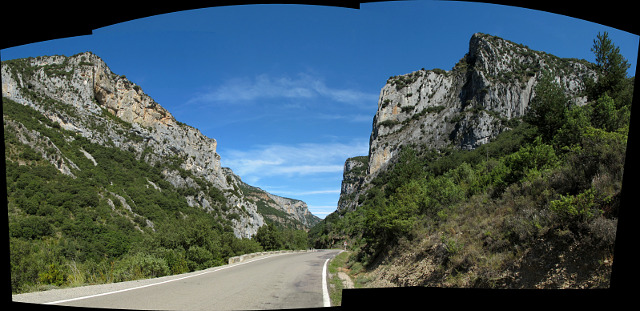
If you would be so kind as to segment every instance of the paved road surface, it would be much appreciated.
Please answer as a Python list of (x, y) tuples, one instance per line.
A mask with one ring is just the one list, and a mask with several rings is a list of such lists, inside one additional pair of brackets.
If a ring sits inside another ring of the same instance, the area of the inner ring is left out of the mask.
[(315, 252), (277, 254), (258, 257), (236, 264), (227, 265), (181, 275), (153, 279), (48, 291), (44, 292), (18, 295), (13, 296), (14, 301), (42, 303), (52, 303), (58, 305), (98, 308), (112, 308), (167, 310), (231, 310), (305, 308), (323, 307), (323, 270), (325, 262), (336, 255), (340, 250), (319, 250)]

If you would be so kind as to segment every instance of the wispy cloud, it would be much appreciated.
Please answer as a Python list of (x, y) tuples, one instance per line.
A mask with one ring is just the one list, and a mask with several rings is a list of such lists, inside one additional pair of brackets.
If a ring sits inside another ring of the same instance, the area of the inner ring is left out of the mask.
[(366, 122), (370, 123), (373, 119), (373, 115), (357, 114), (353, 114), (349, 115), (345, 114), (332, 114), (320, 113), (316, 115), (317, 118), (325, 120), (342, 120), (355, 123)]
[(336, 206), (335, 205), (325, 206), (311, 205), (307, 207), (311, 213), (322, 218), (336, 210)]
[(341, 175), (345, 159), (358, 155), (367, 154), (368, 146), (366, 142), (356, 142), (351, 144), (341, 143), (308, 143), (291, 145), (273, 144), (256, 146), (248, 150), (220, 150), (223, 165), (230, 167), (233, 171), (244, 179), (255, 181), (265, 177), (282, 176), (286, 177), (299, 176), (305, 176), (328, 173)]
[(266, 74), (261, 74), (251, 78), (236, 78), (229, 80), (207, 92), (199, 94), (192, 98), (189, 102), (222, 102), (227, 103), (248, 102), (263, 99), (274, 99), (278, 98), (301, 99), (323, 98), (342, 103), (353, 104), (360, 104), (364, 102), (377, 103), (378, 94), (372, 94), (352, 89), (344, 88), (333, 88), (326, 85), (322, 78), (303, 73), (292, 77), (286, 76), (276, 77)]
[(321, 195), (328, 194), (340, 194), (341, 190), (342, 189), (330, 189), (328, 190), (322, 190), (300, 191), (291, 191), (271, 190), (268, 191), (275, 193), (279, 195), (290, 196), (296, 197), (297, 196)]

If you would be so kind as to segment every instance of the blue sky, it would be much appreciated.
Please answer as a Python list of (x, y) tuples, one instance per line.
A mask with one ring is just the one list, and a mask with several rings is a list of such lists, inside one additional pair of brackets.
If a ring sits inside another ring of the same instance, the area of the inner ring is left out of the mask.
[(43, 55), (71, 55), (89, 50), (101, 57), (116, 74), (125, 75), (181, 121), (197, 128), (207, 136), (217, 139), (222, 165), (229, 167), (246, 182), (275, 194), (306, 201), (312, 213), (322, 218), (336, 209), (344, 162), (347, 157), (366, 155), (379, 92), (389, 77), (422, 69), (450, 69), (466, 54), (471, 34), (480, 32), (498, 36), (554, 55), (595, 61), (591, 49), (598, 32), (606, 32), (631, 64), (630, 75), (635, 73), (638, 44), (638, 36), (601, 25), (560, 15), (526, 9), (489, 4), (424, 0), (362, 4), (359, 10), (343, 8), (305, 5), (247, 5), (210, 8), (170, 13), (118, 24), (94, 30), (93, 35), (54, 40), (0, 50), (2, 60)]

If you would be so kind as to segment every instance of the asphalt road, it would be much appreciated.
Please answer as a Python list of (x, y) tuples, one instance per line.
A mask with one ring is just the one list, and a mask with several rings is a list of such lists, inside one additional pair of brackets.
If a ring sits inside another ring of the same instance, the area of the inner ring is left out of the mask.
[(340, 250), (319, 250), (315, 252), (277, 254), (258, 257), (239, 263), (222, 266), (180, 275), (146, 280), (54, 290), (43, 292), (17, 295), (12, 298), (16, 301), (96, 308), (127, 309), (178, 310), (241, 310), (264, 309), (309, 308), (328, 306), (323, 295), (323, 269), (327, 260), (335, 256)]

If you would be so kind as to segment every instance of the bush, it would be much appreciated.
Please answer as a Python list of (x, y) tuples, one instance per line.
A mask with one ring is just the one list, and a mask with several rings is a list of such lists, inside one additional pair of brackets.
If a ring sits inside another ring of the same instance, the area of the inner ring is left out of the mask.
[(439, 209), (441, 208), (450, 206), (462, 200), (465, 196), (463, 189), (449, 177), (446, 175), (435, 178), (431, 178), (426, 182), (424, 191), (425, 197), (425, 208), (421, 212), (431, 215)]
[(52, 226), (41, 217), (35, 216), (31, 216), (20, 219), (18, 222), (11, 222), (9, 227), (10, 229), (10, 235), (13, 237), (22, 238), (31, 240), (41, 238), (41, 237), (50, 235), (54, 232)]
[(558, 159), (552, 146), (548, 145), (542, 143), (540, 138), (537, 138), (533, 145), (526, 145), (516, 152), (510, 155), (505, 158), (505, 165), (510, 169), (509, 183), (516, 182), (528, 174), (533, 170), (537, 170), (539, 171), (555, 167), (559, 164)]
[(203, 269), (214, 265), (213, 260), (214, 259), (213, 254), (205, 248), (197, 245), (192, 245), (187, 251), (187, 255), (186, 257), (189, 268), (192, 271)]
[(621, 185), (622, 175), (624, 169), (625, 153), (627, 142), (627, 138), (626, 134), (615, 132), (609, 132), (591, 127), (588, 127), (583, 130), (579, 146), (572, 149), (572, 151), (567, 157), (566, 162), (568, 166), (564, 173), (565, 179), (569, 181), (565, 186), (570, 189), (570, 194), (577, 194), (590, 188), (595, 176), (606, 176), (615, 182), (608, 185), (617, 187)]
[(141, 276), (148, 277), (157, 277), (161, 276), (168, 275), (170, 271), (168, 266), (165, 260), (161, 258), (157, 258), (151, 255), (145, 255), (138, 253), (134, 258), (133, 263), (134, 271), (139, 272)]
[(598, 200), (602, 203), (603, 199), (599, 197), (594, 189), (588, 189), (588, 190), (577, 195), (566, 195), (568, 196), (561, 195), (559, 200), (550, 201), (550, 210), (555, 213), (564, 221), (575, 222), (573, 221), (585, 222), (591, 220), (594, 216), (599, 215), (601, 211), (598, 208), (599, 204)]
[(254, 237), (255, 241), (259, 243), (265, 251), (280, 250), (284, 247), (284, 241), (282, 236), (282, 232), (272, 224), (267, 224), (267, 225), (260, 227)]
[(172, 274), (179, 274), (189, 272), (189, 268), (187, 260), (184, 251), (176, 250), (177, 249), (172, 249), (160, 248), (162, 249), (156, 250), (157, 254), (164, 259), (168, 266)]
[(162, 258), (158, 258), (152, 255), (143, 253), (135, 253), (137, 254), (127, 256), (116, 263), (113, 269), (113, 281), (123, 281), (164, 276), (169, 274), (170, 270), (166, 261)]
[(555, 145), (560, 149), (563, 147), (568, 147), (579, 143), (581, 138), (583, 129), (591, 125), (590, 121), (591, 107), (589, 104), (584, 106), (575, 106), (570, 109), (567, 114), (567, 118), (565, 123), (557, 132), (553, 140)]
[(66, 275), (64, 271), (55, 263), (50, 263), (46, 271), (39, 273), (39, 281), (44, 284), (50, 284), (60, 286), (66, 283)]
[(595, 127), (609, 131), (613, 131), (618, 128), (617, 111), (615, 105), (614, 100), (606, 94), (597, 99), (593, 106), (591, 118), (591, 122)]

